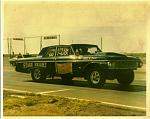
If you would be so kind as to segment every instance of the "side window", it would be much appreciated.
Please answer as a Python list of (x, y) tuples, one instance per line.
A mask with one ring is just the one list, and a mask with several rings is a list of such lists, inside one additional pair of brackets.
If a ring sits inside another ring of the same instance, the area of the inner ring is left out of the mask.
[(51, 57), (55, 56), (55, 54), (56, 48), (54, 47), (50, 48), (49, 47), (45, 56), (47, 57)]
[(89, 48), (88, 51), (90, 54), (95, 54), (96, 53), (98, 49), (95, 47), (91, 47), (93, 48)]
[(66, 56), (73, 55), (73, 51), (72, 51), (71, 47), (58, 47), (57, 50), (57, 56)]

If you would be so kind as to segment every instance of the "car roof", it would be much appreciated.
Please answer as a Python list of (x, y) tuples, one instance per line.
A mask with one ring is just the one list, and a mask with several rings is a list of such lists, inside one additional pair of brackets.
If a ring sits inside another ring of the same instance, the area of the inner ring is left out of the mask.
[(81, 46), (79, 47), (86, 46), (96, 46), (98, 45), (88, 44), (70, 44), (73, 46)]
[(42, 48), (55, 47), (68, 46), (78, 47), (78, 46), (82, 47), (87, 46), (96, 46), (98, 45), (88, 44), (71, 44), (69, 45), (56, 45), (44, 47)]

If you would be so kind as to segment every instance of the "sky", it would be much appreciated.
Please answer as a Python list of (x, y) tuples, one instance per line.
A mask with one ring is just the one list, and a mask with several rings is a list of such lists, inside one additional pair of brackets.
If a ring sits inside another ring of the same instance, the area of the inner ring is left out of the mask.
[[(108, 52), (146, 52), (147, 37), (148, 31), (147, 25), (150, 18), (149, 14), (150, 6), (147, 2), (45, 2), (8, 2), (4, 2), (4, 20), (3, 18), (4, 25), (3, 34), (4, 38), (3, 43), (4, 53), (8, 53), (8, 49), (7, 38), (20, 38), (24, 37), (41, 36), (60, 35), (61, 40), (61, 44), (83, 43), (94, 44), (98, 45), (100, 47), (101, 41), (100, 43), (101, 36), (103, 40), (103, 51)], [(26, 44), (27, 52), (32, 53), (38, 53), (40, 49), (40, 37), (34, 38), (26, 38)], [(22, 41), (12, 41), (13, 51), (16, 53), (23, 52), (23, 46), (24, 46)], [(58, 39), (53, 39), (49, 40), (43, 40), (43, 47), (46, 46), (58, 44)]]

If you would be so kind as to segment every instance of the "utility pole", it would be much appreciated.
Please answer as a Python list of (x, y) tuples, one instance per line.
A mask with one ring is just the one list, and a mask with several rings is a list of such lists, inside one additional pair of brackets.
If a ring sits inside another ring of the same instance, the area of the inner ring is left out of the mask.
[(10, 45), (9, 38), (7, 38), (8, 48), (8, 54), (11, 54), (9, 53), (10, 51)]
[(25, 36), (23, 40), (24, 40), (24, 56), (26, 54), (26, 50), (25, 52), (26, 48), (25, 39)]
[(59, 46), (60, 44), (60, 34), (58, 35), (59, 37)]
[(102, 36), (101, 38), (101, 51), (102, 49)]
[(42, 48), (42, 37), (41, 35), (40, 44), (40, 52)]
[(11, 59), (12, 47), (12, 38), (10, 38), (10, 57)]

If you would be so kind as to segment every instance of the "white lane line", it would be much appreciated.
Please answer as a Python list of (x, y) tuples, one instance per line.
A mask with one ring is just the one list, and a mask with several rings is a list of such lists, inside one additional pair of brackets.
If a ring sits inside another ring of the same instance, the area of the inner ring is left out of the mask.
[(48, 91), (36, 93), (39, 94), (45, 94), (57, 92), (61, 92), (70, 90), (72, 89), (62, 89), (64, 90), (60, 90)]
[[(48, 91), (36, 93), (34, 94), (45, 94), (57, 92), (61, 92), (69, 90), (72, 90), (70, 89), (64, 89), (62, 90), (58, 90)], [(16, 92), (25, 93), (32, 93), (34, 92), (26, 91), (25, 91), (13, 89), (2, 88), (5, 89), (3, 90)]]
[(25, 97), (26, 96), (14, 95), (10, 95), (11, 97), (15, 97), (24, 99)]
[[(97, 102), (98, 102), (102, 104), (111, 106), (115, 107), (119, 107), (123, 109), (129, 109), (141, 111), (146, 111), (146, 108), (142, 107), (133, 106), (120, 104), (108, 102), (98, 101), (94, 101)], [(34, 94), (39, 94), (46, 95), (44, 94), (48, 95), (48, 93), (58, 92), (70, 90), (72, 89), (65, 89), (63, 90), (48, 91), (44, 92), (36, 93)], [(24, 93), (34, 93), (29, 91), (24, 91), (20, 90), (10, 89), (4, 88), (4, 90), (17, 92)], [(83, 99), (76, 98), (70, 97), (63, 97), (66, 98), (76, 100), (87, 101), (91, 101), (93, 100)], [(58, 96), (56, 95), (55, 95), (53, 96)]]
[(19, 90), (13, 89), (3, 88), (3, 90), (16, 92), (25, 93), (32, 93), (34, 92), (26, 91)]
[[(98, 102), (102, 104), (107, 105), (114, 107), (118, 107), (119, 109), (119, 107), (123, 109), (130, 109), (140, 111), (144, 111), (145, 113), (146, 109), (147, 108), (142, 107), (132, 106), (120, 104), (108, 102), (98, 101), (94, 101), (97, 102)], [(83, 99), (76, 98), (70, 97), (65, 97), (69, 99), (84, 101), (88, 101), (90, 102), (93, 100)]]
[(139, 110), (146, 111), (146, 108), (134, 106), (126, 105), (114, 103), (106, 102), (102, 102), (100, 103), (105, 104), (115, 106), (127, 108), (127, 109), (130, 108)]

